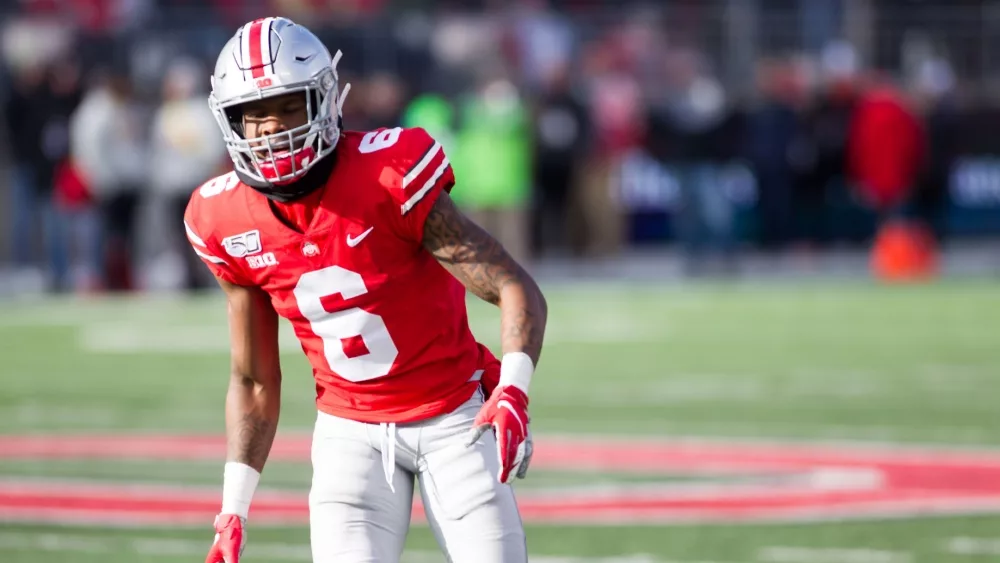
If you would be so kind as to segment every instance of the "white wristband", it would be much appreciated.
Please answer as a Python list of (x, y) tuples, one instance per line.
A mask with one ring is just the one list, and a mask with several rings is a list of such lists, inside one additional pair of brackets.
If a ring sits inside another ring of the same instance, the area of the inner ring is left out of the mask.
[(236, 514), (242, 518), (247, 519), (251, 502), (260, 478), (260, 473), (246, 464), (235, 462), (226, 462), (224, 471), (223, 496), (221, 514)]
[(503, 355), (501, 362), (499, 385), (502, 386), (512, 385), (518, 388), (526, 394), (528, 393), (528, 389), (533, 375), (534, 367), (532, 360), (525, 352), (510, 352)]

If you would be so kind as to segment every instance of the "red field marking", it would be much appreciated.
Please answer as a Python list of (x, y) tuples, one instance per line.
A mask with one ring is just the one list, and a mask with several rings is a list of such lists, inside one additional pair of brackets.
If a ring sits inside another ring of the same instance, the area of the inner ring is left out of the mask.
[[(672, 441), (631, 441), (571, 439), (539, 439), (532, 465), (537, 470), (631, 472), (740, 477), (734, 481), (617, 488), (609, 491), (579, 489), (560, 491), (521, 490), (518, 497), (523, 518), (528, 522), (591, 523), (792, 520), (930, 514), (1000, 512), (1000, 452), (803, 445)], [(218, 509), (219, 491), (169, 487), (85, 486), (0, 482), (0, 520), (142, 522), (205, 522)], [(220, 460), (225, 453), (222, 437), (121, 436), (37, 437), (0, 437), (0, 459), (125, 459)], [(307, 520), (306, 494), (260, 492), (254, 500), (254, 521), (302, 523)], [(309, 437), (283, 436), (276, 440), (272, 459), (308, 462)], [(424, 517), (418, 504), (413, 517)]]

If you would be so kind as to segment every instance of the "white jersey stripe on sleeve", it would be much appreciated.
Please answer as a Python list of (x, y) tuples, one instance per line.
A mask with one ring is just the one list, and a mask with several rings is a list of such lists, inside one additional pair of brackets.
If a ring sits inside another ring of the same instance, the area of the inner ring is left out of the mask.
[(184, 226), (188, 237), (190, 242), (197, 246), (204, 247), (208, 248), (203, 239), (200, 238), (191, 228), (184, 220)]
[(423, 158), (407, 173), (403, 180), (402, 187), (404, 190), (421, 174), (443, 148), (439, 142), (435, 142), (433, 146), (427, 152)]
[(401, 206), (401, 213), (405, 215), (409, 211), (427, 194), (444, 173), (450, 165), (449, 159), (445, 156), (433, 175), (420, 189)]
[(210, 262), (217, 264), (225, 264), (224, 260), (215, 256), (205, 253), (201, 251), (195, 247), (194, 250), (197, 255), (201, 257)]

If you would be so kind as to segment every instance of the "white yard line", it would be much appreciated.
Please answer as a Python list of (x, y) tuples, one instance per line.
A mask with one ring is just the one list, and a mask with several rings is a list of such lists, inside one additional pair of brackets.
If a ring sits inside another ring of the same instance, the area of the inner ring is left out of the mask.
[(913, 554), (909, 552), (879, 550), (859, 548), (818, 548), (783, 546), (768, 546), (760, 549), (757, 556), (758, 561), (770, 563), (911, 563), (914, 559)]
[(1000, 537), (990, 538), (962, 537), (954, 537), (947, 540), (944, 549), (946, 552), (957, 555), (972, 556), (1000, 556)]

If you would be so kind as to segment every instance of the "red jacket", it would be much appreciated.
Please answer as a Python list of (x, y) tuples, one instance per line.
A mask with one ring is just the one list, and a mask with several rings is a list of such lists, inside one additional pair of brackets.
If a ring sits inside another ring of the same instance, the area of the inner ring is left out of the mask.
[(84, 179), (70, 159), (66, 159), (58, 164), (56, 168), (53, 183), (55, 201), (61, 206), (68, 208), (84, 207), (92, 203), (92, 195)]
[(864, 198), (878, 209), (883, 210), (902, 203), (906, 198), (916, 182), (926, 156), (926, 145), (925, 132), (920, 119), (899, 93), (888, 87), (879, 87), (862, 94), (852, 118), (847, 141), (848, 176), (862, 191)]

